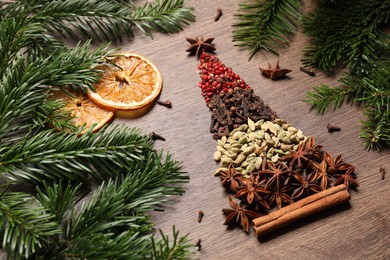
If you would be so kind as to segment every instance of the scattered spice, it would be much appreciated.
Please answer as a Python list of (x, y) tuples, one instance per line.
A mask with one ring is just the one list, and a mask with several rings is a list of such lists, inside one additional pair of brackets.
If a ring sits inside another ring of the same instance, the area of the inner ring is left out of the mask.
[(301, 197), (306, 197), (312, 194), (317, 193), (323, 190), (318, 184), (318, 180), (314, 172), (309, 174), (306, 173), (306, 171), (302, 171), (302, 173), (295, 173), (294, 171), (293, 175), (294, 181), (290, 184), (294, 187), (296, 187), (291, 195), (292, 199), (303, 198)]
[[(310, 137), (299, 144), (297, 150), (290, 150), (289, 153), (274, 162), (269, 159), (263, 154), (262, 158), (266, 163), (261, 163), (258, 171), (255, 166), (248, 178), (246, 175), (240, 175), (236, 173), (243, 170), (243, 166), (238, 164), (234, 160), (229, 166), (228, 171), (221, 170), (220, 173), (225, 174), (226, 172), (233, 173), (234, 178), (229, 180), (238, 183), (238, 189), (233, 189), (228, 185), (224, 185), (228, 192), (240, 200), (241, 204), (241, 211), (244, 208), (258, 213), (263, 212), (272, 212), (276, 209), (282, 209), (287, 205), (292, 204), (338, 185), (344, 185), (346, 189), (358, 187), (359, 185), (356, 180), (355, 167), (343, 161), (342, 155), (338, 155), (333, 159), (329, 152), (323, 150), (321, 145), (316, 144), (314, 138)], [(227, 219), (224, 224), (236, 224), (231, 220)], [(246, 229), (245, 217), (241, 225), (245, 231)], [(240, 208), (237, 206), (235, 214), (239, 214)], [(220, 178), (226, 182), (225, 176)], [(226, 144), (226, 140), (219, 141)], [(254, 162), (250, 159), (250, 163)], [(229, 213), (233, 214), (231, 210)]]
[(222, 10), (219, 6), (219, 8), (217, 8), (217, 14), (214, 19), (214, 21), (218, 21), (222, 15), (223, 13), (222, 14)]
[(384, 180), (385, 178), (385, 176), (386, 172), (384, 167), (380, 167), (381, 179)]
[(202, 221), (204, 214), (202, 210), (199, 210), (198, 215), (198, 222), (200, 223)]
[(315, 73), (313, 69), (306, 67), (300, 67), (300, 70), (305, 73), (311, 76), (315, 76)]
[(207, 104), (212, 113), (211, 119), (210, 132), (214, 134), (214, 139), (218, 139), (224, 135), (227, 136), (234, 129), (247, 122), (248, 118), (256, 122), (260, 120), (270, 121), (276, 119), (276, 113), (270, 109), (270, 107), (263, 102), (257, 95), (253, 94), (253, 90), (249, 88), (244, 89), (240, 88), (235, 88), (219, 94), (214, 94)]
[(326, 162), (326, 159), (323, 159), (321, 163), (318, 163), (314, 161), (310, 161), (312, 167), (315, 175), (318, 178), (320, 182), (320, 187), (324, 190), (328, 187), (329, 179), (330, 178), (327, 169), (328, 171), (328, 166)]
[(163, 101), (159, 100), (158, 99), (157, 104), (164, 106), (168, 108), (172, 108), (172, 102), (169, 100)]
[[(333, 158), (331, 154), (324, 150), (322, 145), (316, 144), (313, 137), (306, 137), (301, 130), (295, 128), (280, 118), (257, 96), (253, 94), (253, 90), (236, 74), (215, 57), (203, 52), (200, 58), (199, 66), (201, 81), (199, 85), (207, 105), (212, 113), (210, 131), (217, 140), (217, 150), (214, 154), (214, 159), (222, 163), (216, 173), (229, 194), (229, 203), (231, 208), (221, 209), (226, 216), (224, 224), (229, 225), (240, 224), (245, 233), (249, 231), (250, 219), (258, 220), (260, 215), (265, 213), (269, 216), (283, 214), (281, 219), (271, 220), (276, 222), (269, 225), (270, 229), (291, 223), (301, 218), (336, 205), (349, 199), (348, 188), (354, 188), (359, 186), (354, 165), (344, 162), (341, 154)], [(283, 77), (292, 70), (280, 69), (279, 60), (274, 68), (269, 65), (268, 69), (260, 68), (264, 76), (274, 79)], [(257, 234), (269, 226), (260, 224), (254, 228)], [(288, 213), (284, 223), (284, 212)]]
[(290, 73), (293, 70), (287, 69), (280, 69), (279, 62), (279, 60), (278, 59), (276, 66), (274, 67), (271, 66), (269, 62), (268, 64), (269, 68), (265, 68), (261, 67), (259, 68), (263, 76), (271, 78), (273, 80), (274, 80), (286, 77), (286, 74)]
[(329, 123), (328, 122), (327, 128), (329, 133), (337, 131), (341, 131), (341, 128), (337, 126), (333, 125), (332, 125)]
[(220, 179), (223, 186), (229, 190), (234, 192), (237, 191), (237, 190), (239, 186), (239, 181), (240, 181), (242, 176), (240, 172), (236, 171), (233, 164), (231, 163), (228, 168), (229, 169), (220, 171)]
[[(222, 162), (215, 174), (224, 174), (221, 178), (225, 178), (227, 174), (225, 172), (233, 163), (235, 168), (229, 171), (232, 173), (236, 171), (240, 172), (244, 177), (250, 177), (250, 174), (256, 170), (265, 170), (267, 164), (267, 160), (277, 163), (279, 159), (285, 156), (293, 154), (299, 147), (300, 143), (305, 143), (308, 137), (304, 135), (302, 131), (295, 128), (281, 119), (275, 119), (274, 122), (261, 120), (254, 122), (248, 117), (248, 124), (244, 124), (233, 130), (228, 136), (224, 136), (217, 140), (217, 149), (214, 154), (214, 160)], [(313, 154), (318, 153), (313, 148)], [(263, 174), (271, 174), (267, 172)]]
[(260, 205), (264, 208), (266, 209), (270, 209), (269, 205), (268, 204), (264, 198), (265, 196), (266, 195), (270, 193), (264, 186), (263, 188), (263, 183), (259, 181), (259, 175), (251, 175), (251, 178), (241, 178), (241, 184), (236, 194), (235, 195), (236, 198), (240, 198), (245, 204), (249, 205), (253, 204)]
[(226, 93), (229, 89), (240, 88), (250, 88), (240, 76), (234, 73), (232, 69), (227, 67), (216, 57), (206, 53), (207, 52), (202, 52), (202, 55), (200, 57), (200, 64), (198, 65), (201, 81), (198, 86), (202, 89), (202, 95), (205, 99), (206, 103), (209, 103), (211, 99), (214, 94)]
[(337, 179), (334, 183), (334, 185), (343, 184), (347, 187), (347, 190), (350, 187), (359, 187), (359, 185), (357, 181), (356, 180), (356, 176), (354, 172), (355, 171), (355, 167), (351, 167), (344, 173), (338, 173), (334, 175)]
[(202, 51), (210, 52), (214, 52), (216, 49), (213, 43), (211, 42), (215, 39), (213, 38), (208, 38), (205, 40), (204, 41), (203, 37), (196, 37), (195, 39), (191, 38), (186, 38), (187, 41), (191, 44), (187, 49), (186, 51), (196, 55), (197, 56), (199, 56), (200, 55)]
[(350, 195), (347, 189), (344, 185), (339, 185), (320, 192), (278, 210), (253, 220), (254, 229), (257, 236), (260, 236), (288, 225), (294, 222), (316, 213), (327, 210), (332, 207), (346, 202), (350, 200)]
[(257, 218), (261, 216), (260, 214), (254, 211), (247, 209), (246, 206), (239, 206), (229, 195), (229, 202), (232, 209), (225, 209), (227, 208), (222, 209), (223, 213), (227, 216), (224, 224), (227, 225), (235, 224), (236, 223), (240, 223), (241, 226), (245, 232), (249, 232), (249, 220), (252, 219)]
[(160, 140), (165, 141), (166, 139), (160, 135), (154, 132), (152, 132), (148, 135), (150, 136), (152, 140)]
[(197, 244), (196, 242), (195, 247), (198, 247), (198, 251), (200, 251), (202, 246), (201, 241), (201, 239), (198, 239)]

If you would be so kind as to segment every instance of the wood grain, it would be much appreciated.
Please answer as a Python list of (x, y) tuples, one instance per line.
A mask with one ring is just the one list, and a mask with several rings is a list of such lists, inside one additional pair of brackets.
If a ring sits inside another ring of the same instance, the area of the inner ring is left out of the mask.
[[(189, 173), (191, 180), (186, 187), (186, 195), (176, 199), (174, 206), (168, 206), (164, 213), (155, 213), (153, 217), (159, 228), (166, 232), (170, 232), (174, 224), (183, 234), (190, 233), (189, 237), (196, 243), (197, 239), (202, 238), (202, 249), (195, 257), (202, 259), (390, 259), (390, 206), (390, 177), (382, 180), (379, 172), (380, 166), (390, 170), (390, 152), (366, 151), (358, 137), (360, 125), (358, 120), (363, 119), (361, 108), (347, 105), (336, 111), (320, 116), (314, 113), (310, 113), (308, 104), (302, 102), (306, 94), (313, 86), (323, 83), (336, 85), (338, 76), (328, 77), (318, 70), (314, 78), (300, 71), (302, 51), (308, 40), (300, 31), (292, 37), (290, 46), (280, 52), (280, 65), (293, 70), (285, 80), (273, 81), (261, 76), (258, 67), (276, 63), (278, 58), (267, 53), (260, 53), (248, 62), (249, 52), (232, 45), (232, 25), (239, 1), (229, 0), (206, 1), (202, 0), (185, 1), (187, 6), (195, 7), (196, 21), (179, 34), (169, 35), (156, 34), (153, 40), (142, 35), (119, 45), (124, 51), (131, 51), (144, 55), (158, 66), (163, 76), (164, 85), (161, 96), (162, 100), (170, 99), (174, 106), (170, 109), (156, 105), (150, 112), (141, 118), (129, 120), (117, 118), (114, 122), (141, 128), (147, 133), (153, 131), (165, 137), (166, 142), (156, 141), (156, 147), (172, 153), (175, 159), (182, 161), (183, 169)], [(278, 114), (308, 135), (315, 136), (317, 143), (323, 144), (325, 149), (335, 155), (343, 153), (346, 161), (355, 165), (361, 187), (356, 191), (351, 191), (351, 203), (314, 216), (279, 231), (261, 240), (255, 237), (253, 230), (248, 235), (238, 228), (230, 229), (223, 225), (224, 219), (222, 208), (229, 207), (227, 197), (218, 178), (212, 176), (218, 165), (212, 160), (216, 144), (209, 132), (210, 114), (200, 94), (196, 57), (188, 55), (185, 51), (188, 45), (185, 38), (194, 36), (215, 37), (216, 54), (219, 59), (243, 78), (265, 102), (269, 104)], [(341, 126), (341, 132), (328, 133), (326, 126), (329, 123)], [(222, 7), (223, 15), (218, 22), (213, 22), (218, 7)], [(199, 209), (205, 214), (201, 223), (196, 222)], [(305, 1), (304, 10), (311, 8)]]

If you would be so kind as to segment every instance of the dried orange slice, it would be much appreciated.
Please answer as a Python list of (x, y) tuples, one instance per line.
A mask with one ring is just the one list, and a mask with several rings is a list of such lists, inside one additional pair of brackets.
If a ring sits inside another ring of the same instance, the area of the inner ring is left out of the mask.
[(76, 91), (69, 88), (64, 88), (64, 90), (60, 89), (52, 89), (50, 99), (53, 100), (61, 100), (66, 104), (60, 109), (65, 113), (73, 117), (70, 122), (77, 127), (84, 126), (83, 131), (82, 129), (81, 134), (85, 133), (94, 125), (95, 125), (92, 131), (97, 131), (107, 123), (109, 123), (114, 117), (115, 113), (111, 110), (106, 109), (99, 106), (89, 99), (87, 95), (81, 91)]
[(116, 56), (110, 61), (117, 66), (111, 66), (99, 67), (103, 70), (101, 80), (94, 85), (96, 92), (89, 91), (88, 96), (96, 103), (101, 106), (113, 109), (124, 110), (132, 110), (144, 107), (156, 99), (162, 88), (162, 78), (158, 69), (154, 64), (144, 57), (140, 55), (131, 53), (127, 53)]

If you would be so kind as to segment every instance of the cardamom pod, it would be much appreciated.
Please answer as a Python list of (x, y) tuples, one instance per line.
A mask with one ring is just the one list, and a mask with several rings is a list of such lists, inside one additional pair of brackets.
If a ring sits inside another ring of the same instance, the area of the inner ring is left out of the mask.
[(214, 154), (214, 160), (216, 161), (220, 161), (222, 156), (222, 155), (220, 151), (216, 151)]

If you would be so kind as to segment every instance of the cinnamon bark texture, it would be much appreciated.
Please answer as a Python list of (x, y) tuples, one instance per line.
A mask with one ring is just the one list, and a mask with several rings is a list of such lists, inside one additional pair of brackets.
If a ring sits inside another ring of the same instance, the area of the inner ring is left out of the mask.
[(261, 236), (286, 226), (294, 222), (302, 219), (311, 215), (325, 210), (335, 206), (346, 202), (350, 200), (350, 195), (345, 185), (338, 185), (305, 198), (290, 205), (282, 208), (267, 215), (257, 218), (253, 220), (254, 229), (257, 236)]

